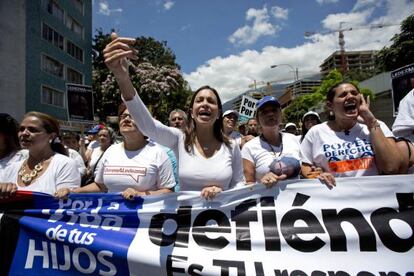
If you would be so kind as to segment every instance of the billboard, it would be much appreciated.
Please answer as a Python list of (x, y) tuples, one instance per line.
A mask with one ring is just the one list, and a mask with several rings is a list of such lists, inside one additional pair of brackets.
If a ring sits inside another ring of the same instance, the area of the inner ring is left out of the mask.
[(91, 86), (75, 84), (67, 84), (66, 90), (67, 92), (68, 119), (70, 121), (80, 121), (91, 122), (94, 120), (93, 105), (93, 99), (92, 88)]

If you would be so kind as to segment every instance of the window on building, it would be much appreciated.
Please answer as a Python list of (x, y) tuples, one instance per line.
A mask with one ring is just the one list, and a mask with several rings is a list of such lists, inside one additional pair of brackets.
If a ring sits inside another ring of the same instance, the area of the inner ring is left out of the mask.
[(79, 47), (75, 45), (75, 44), (68, 40), (67, 41), (67, 45), (66, 50), (68, 54), (80, 61), (83, 62), (83, 50)]
[(64, 108), (64, 93), (60, 91), (44, 86), (42, 86), (42, 90), (41, 93), (42, 93), (41, 97), (42, 101), (40, 101), (44, 104), (47, 104), (56, 106)]
[(77, 34), (81, 37), (83, 37), (83, 28), (81, 24), (79, 23), (74, 19), (70, 16), (67, 16), (66, 20), (66, 24), (67, 28), (68, 28), (72, 31)]
[(48, 56), (44, 55), (42, 55), (42, 70), (46, 72), (56, 76), (60, 78), (63, 78), (63, 75), (64, 65), (60, 62)]
[(42, 25), (42, 38), (48, 41), (55, 46), (61, 49), (62, 51), (64, 48), (64, 37), (57, 32), (46, 24), (44, 22)]
[(57, 18), (59, 21), (64, 22), (64, 12), (62, 8), (53, 0), (42, 0), (42, 5), (45, 10), (50, 14)]
[(67, 67), (67, 82), (71, 83), (82, 84), (83, 84), (83, 75), (79, 72), (71, 68)]
[(73, 0), (74, 5), (77, 10), (83, 15), (83, 1), (81, 0)]

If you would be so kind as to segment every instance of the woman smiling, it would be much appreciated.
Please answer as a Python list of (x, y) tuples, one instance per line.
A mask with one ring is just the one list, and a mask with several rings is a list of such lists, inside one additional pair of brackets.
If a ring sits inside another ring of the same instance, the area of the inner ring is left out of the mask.
[(178, 160), (178, 171), (181, 191), (201, 191), (201, 196), (205, 198), (212, 198), (222, 191), (232, 187), (243, 180), (240, 152), (239, 147), (234, 143), (230, 142), (222, 132), (222, 107), (220, 98), (216, 90), (208, 86), (201, 87), (193, 94), (188, 112), (189, 122), (184, 134), (180, 129), (165, 126), (158, 121), (154, 120), (133, 86), (129, 76), (127, 58), (136, 59), (134, 50), (130, 45), (134, 43), (134, 39), (117, 37), (113, 32), (112, 36), (113, 40), (105, 47), (104, 54), (106, 65), (114, 75), (118, 83), (124, 101), (133, 118), (143, 133), (155, 141), (174, 150)]

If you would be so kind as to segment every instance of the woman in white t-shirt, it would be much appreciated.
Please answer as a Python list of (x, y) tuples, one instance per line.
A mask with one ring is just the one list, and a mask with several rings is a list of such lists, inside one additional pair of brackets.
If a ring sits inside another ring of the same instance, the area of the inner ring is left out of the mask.
[(298, 140), (295, 135), (288, 133), (283, 133), (279, 131), (279, 125), (281, 121), (281, 110), (279, 102), (273, 96), (266, 96), (256, 103), (256, 118), (262, 130), (262, 134), (254, 138), (245, 144), (242, 150), (243, 165), (245, 178), (248, 184), (259, 183), (261, 182), (267, 186), (271, 186), (281, 180), (291, 177), (297, 177), (300, 170), (300, 146)]
[(136, 196), (153, 195), (171, 192), (175, 185), (175, 180), (171, 162), (165, 150), (158, 145), (146, 139), (137, 126), (126, 108), (125, 104), (120, 104), (118, 112), (120, 131), (124, 139), (123, 143), (114, 144), (107, 149), (98, 164), (95, 182), (83, 187), (71, 190), (67, 189), (58, 190), (58, 196), (62, 198), (71, 192), (77, 193), (100, 192), (120, 192), (125, 199), (132, 199)]
[[(339, 83), (329, 90), (327, 96), (327, 107), (330, 113), (329, 121), (312, 127), (307, 134), (301, 144), (302, 158), (302, 175), (306, 178), (318, 178), (330, 187), (335, 186), (335, 177), (365, 176), (372, 175), (398, 173), (401, 160), (392, 133), (384, 123), (378, 121), (369, 109), (369, 97), (367, 104), (357, 87), (350, 83)], [(364, 122), (359, 123), (357, 118)]]
[(201, 191), (201, 196), (208, 199), (212, 198), (222, 191), (233, 187), (237, 184), (243, 182), (243, 178), (240, 153), (239, 147), (228, 139), (221, 131), (221, 116), (222, 108), (220, 98), (216, 90), (208, 86), (200, 87), (193, 95), (188, 113), (189, 121), (185, 133), (177, 128), (168, 127), (153, 118), (135, 90), (129, 76), (127, 58), (136, 59), (135, 52), (132, 47), (135, 39), (127, 38), (118, 38), (114, 32), (111, 41), (104, 50), (105, 63), (117, 80), (123, 99), (137, 124), (142, 132), (153, 140), (173, 150), (178, 160), (180, 188), (181, 191)]
[(0, 179), (0, 198), (11, 196), (17, 190), (33, 191), (47, 193), (52, 195), (59, 189), (63, 187), (78, 187), (80, 184), (80, 175), (74, 161), (65, 155), (67, 151), (57, 138), (59, 134), (59, 124), (57, 120), (49, 115), (38, 112), (28, 112), (24, 117), (20, 125), (18, 135), (21, 146), (28, 150), (28, 157), (18, 162), (12, 164), (2, 171)]

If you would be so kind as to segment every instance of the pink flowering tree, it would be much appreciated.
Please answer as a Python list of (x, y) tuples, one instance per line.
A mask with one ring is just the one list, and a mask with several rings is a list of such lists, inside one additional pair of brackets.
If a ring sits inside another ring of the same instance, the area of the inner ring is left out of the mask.
[[(139, 51), (137, 55), (138, 59), (130, 62), (130, 75), (135, 88), (136, 88), (144, 102), (156, 118), (163, 122), (167, 121), (169, 113), (172, 109), (179, 108), (186, 110), (187, 99), (191, 94), (191, 90), (183, 78), (179, 69), (179, 65), (175, 63), (175, 57), (171, 50), (166, 46), (166, 42), (159, 42), (151, 38), (139, 37), (134, 47)], [(117, 107), (121, 101), (119, 89), (114, 77), (108, 70), (103, 62), (103, 58), (100, 54), (94, 60), (93, 80), (96, 104), (96, 108), (100, 116), (116, 115), (117, 111)], [(105, 46), (109, 41), (109, 34), (104, 35), (99, 33), (100, 37), (95, 41), (95, 45), (99, 46), (97, 52), (102, 51)]]

